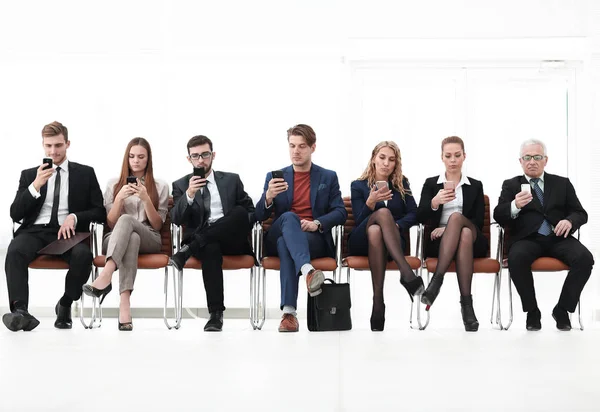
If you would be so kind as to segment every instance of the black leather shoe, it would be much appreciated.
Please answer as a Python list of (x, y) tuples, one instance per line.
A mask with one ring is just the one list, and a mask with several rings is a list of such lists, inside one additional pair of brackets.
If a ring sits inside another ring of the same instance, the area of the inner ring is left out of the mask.
[(429, 307), (433, 304), (439, 293), (444, 280), (444, 276), (440, 274), (434, 274), (431, 279), (426, 289), (423, 293), (421, 297), (421, 302), (427, 306), (426, 310), (429, 310)]
[(189, 245), (184, 245), (179, 252), (175, 253), (169, 260), (169, 264), (175, 267), (177, 271), (182, 271), (187, 261), (192, 255), (191, 249)]
[(413, 300), (413, 296), (422, 294), (424, 290), (424, 284), (422, 278), (419, 276), (410, 281), (406, 283), (401, 276), (400, 281), (401, 285), (406, 289), (412, 302)]
[(556, 305), (552, 312), (552, 316), (556, 322), (556, 326), (558, 330), (565, 331), (570, 331), (572, 327), (569, 316), (567, 311), (563, 309)]
[(30, 331), (34, 329), (38, 326), (40, 322), (25, 309), (17, 309), (12, 312), (4, 314), (2, 319), (4, 324), (9, 330), (13, 331), (17, 331), (21, 330), (26, 331)]
[(59, 329), (71, 329), (72, 325), (71, 306), (67, 307), (62, 306), (59, 301), (55, 307), (55, 313), (57, 316), (54, 326)]
[(210, 313), (210, 317), (204, 328), (204, 332), (205, 331), (219, 332), (222, 331), (223, 323), (223, 311), (215, 311)]
[(528, 312), (527, 311), (526, 329), (529, 331), (539, 331), (541, 328), (541, 313), (538, 308), (535, 309)]
[(461, 308), (461, 313), (465, 330), (466, 331), (478, 331), (479, 323), (474, 312), (472, 298), (472, 294), (467, 296), (461, 296), (460, 300)]

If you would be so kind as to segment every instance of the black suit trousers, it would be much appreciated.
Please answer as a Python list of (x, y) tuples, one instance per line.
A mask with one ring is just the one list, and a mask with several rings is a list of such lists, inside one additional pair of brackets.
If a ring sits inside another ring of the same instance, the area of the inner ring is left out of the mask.
[(531, 267), (532, 263), (539, 257), (552, 257), (560, 260), (571, 268), (565, 280), (559, 300), (558, 305), (571, 313), (574, 312), (583, 289), (590, 276), (594, 262), (593, 257), (588, 249), (572, 236), (565, 238), (553, 235), (545, 236), (534, 234), (516, 242), (511, 246), (508, 255), (508, 266), (512, 280), (521, 298), (523, 311), (528, 312), (536, 308), (537, 304)]
[[(15, 307), (15, 302), (27, 308), (29, 301), (28, 266), (38, 256), (37, 251), (56, 240), (58, 231), (58, 227), (35, 227), (23, 228), (11, 242), (8, 248), (5, 263), (5, 268), (11, 312)], [(65, 280), (65, 294), (73, 300), (78, 300), (82, 292), (82, 287), (90, 276), (92, 265), (92, 254), (88, 245), (84, 241), (60, 256), (70, 265)]]
[(251, 228), (248, 216), (248, 212), (243, 206), (235, 206), (226, 215), (210, 225), (205, 225), (194, 232), (194, 241), (190, 245), (193, 255), (202, 262), (203, 281), (206, 293), (208, 310), (212, 313), (213, 311), (225, 311), (224, 300), (223, 273), (222, 267), (224, 255), (241, 255), (246, 254), (253, 255), (252, 249), (249, 243), (249, 235)]

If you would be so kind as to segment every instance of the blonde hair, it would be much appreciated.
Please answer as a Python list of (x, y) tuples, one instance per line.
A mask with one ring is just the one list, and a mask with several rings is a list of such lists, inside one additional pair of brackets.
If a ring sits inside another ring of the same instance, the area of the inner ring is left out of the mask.
[(402, 183), (404, 178), (406, 178), (402, 173), (402, 166), (400, 149), (394, 141), (382, 141), (373, 148), (371, 157), (367, 166), (358, 180), (366, 180), (369, 186), (373, 186), (375, 183), (375, 169), (374, 160), (381, 149), (387, 147), (393, 150), (396, 159), (394, 169), (390, 175), (391, 179), (392, 188), (399, 192), (404, 200), (406, 194), (411, 194), (410, 190), (406, 191)]

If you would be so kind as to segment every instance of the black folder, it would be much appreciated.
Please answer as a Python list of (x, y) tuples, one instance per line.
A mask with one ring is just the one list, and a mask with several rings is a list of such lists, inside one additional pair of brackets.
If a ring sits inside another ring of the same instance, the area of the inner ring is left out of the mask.
[(90, 232), (79, 232), (69, 238), (62, 238), (55, 241), (46, 246), (38, 251), (38, 254), (47, 255), (61, 255), (69, 250), (84, 240), (90, 237)]

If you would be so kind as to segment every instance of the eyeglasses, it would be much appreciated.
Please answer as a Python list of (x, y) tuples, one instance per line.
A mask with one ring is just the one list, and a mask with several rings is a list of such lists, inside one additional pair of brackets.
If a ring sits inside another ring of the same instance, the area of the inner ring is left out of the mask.
[(524, 161), (529, 161), (532, 159), (536, 161), (540, 161), (542, 160), (547, 156), (539, 155), (525, 155), (520, 158)]
[(198, 154), (199, 153), (193, 153), (189, 155), (190, 158), (194, 160), (198, 160), (201, 156), (203, 159), (207, 159), (212, 156), (212, 152), (209, 151)]

